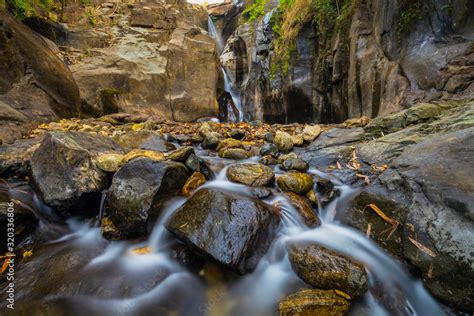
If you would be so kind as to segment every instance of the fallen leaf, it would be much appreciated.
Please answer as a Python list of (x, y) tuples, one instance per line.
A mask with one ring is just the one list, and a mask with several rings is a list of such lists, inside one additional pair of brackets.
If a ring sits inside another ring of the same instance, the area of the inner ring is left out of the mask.
[(357, 173), (356, 176), (365, 180), (363, 181), (368, 185), (370, 184), (370, 180), (368, 176), (360, 174)]
[(141, 247), (133, 249), (131, 252), (132, 254), (139, 255), (149, 254), (151, 252), (151, 248), (148, 246), (144, 246), (146, 247)]
[(433, 274), (433, 266), (430, 262), (430, 264), (427, 275), (428, 278), (431, 279)]
[(437, 257), (437, 254), (433, 251), (419, 242), (409, 237), (408, 238), (412, 244), (416, 246), (419, 250), (432, 257)]
[(23, 252), (23, 258), (25, 259), (31, 257), (33, 255), (33, 251), (31, 250), (27, 250)]
[(10, 258), (9, 258), (5, 259), (5, 260), (1, 268), (1, 269), (0, 273), (2, 274), (7, 270), (10, 260)]
[(348, 294), (342, 291), (335, 289), (337, 290), (334, 290), (336, 294), (348, 300), (351, 300), (351, 296)]
[(366, 208), (368, 207), (370, 208), (385, 221), (393, 226), (398, 226), (399, 222), (389, 217), (378, 207), (374, 204), (373, 203), (368, 205), (367, 204)]

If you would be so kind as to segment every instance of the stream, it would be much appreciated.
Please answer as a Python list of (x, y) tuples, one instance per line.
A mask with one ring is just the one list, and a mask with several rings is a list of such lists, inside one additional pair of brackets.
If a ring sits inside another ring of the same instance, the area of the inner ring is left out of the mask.
[[(183, 265), (176, 257), (176, 249), (181, 244), (163, 227), (170, 215), (187, 200), (183, 197), (176, 197), (168, 201), (150, 236), (144, 241), (108, 241), (103, 238), (96, 219), (73, 219), (63, 222), (57, 218), (49, 207), (45, 206), (26, 183), (2, 184), (2, 190), (9, 192), (10, 196), (30, 208), (39, 219), (38, 228), (31, 238), (43, 242), (31, 260), (18, 267), (16, 284), (17, 314), (28, 314), (30, 307), (45, 308), (49, 315), (61, 312), (77, 315), (138, 315), (169, 314), (170, 309), (177, 315), (275, 315), (280, 298), (307, 286), (296, 276), (289, 263), (286, 243), (294, 241), (307, 241), (324, 246), (364, 264), (369, 276), (369, 290), (363, 298), (353, 302), (349, 314), (354, 315), (438, 315), (442, 313), (439, 306), (423, 287), (421, 281), (413, 279), (401, 265), (358, 231), (340, 225), (334, 218), (346, 210), (349, 203), (358, 190), (345, 185), (316, 169), (310, 169), (309, 173), (315, 176), (331, 179), (341, 194), (328, 204), (314, 209), (322, 221), (322, 225), (314, 229), (308, 228), (286, 198), (275, 186), (271, 187), (272, 195), (262, 201), (270, 205), (277, 203), (281, 206), (281, 222), (277, 236), (253, 273), (240, 277), (213, 264), (207, 264), (199, 271)], [(196, 152), (214, 170), (216, 177), (201, 187), (213, 188), (244, 196), (251, 195), (249, 187), (228, 181), (225, 170), (237, 161), (221, 158), (196, 148)], [(237, 163), (256, 162), (257, 156)], [(277, 166), (273, 170), (277, 176), (282, 173)], [(145, 253), (136, 252), (144, 247), (149, 247)]]

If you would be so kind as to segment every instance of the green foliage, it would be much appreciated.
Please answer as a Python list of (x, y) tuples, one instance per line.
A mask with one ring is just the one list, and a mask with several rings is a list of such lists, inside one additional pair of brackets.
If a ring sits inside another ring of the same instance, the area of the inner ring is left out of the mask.
[(55, 4), (54, 0), (6, 0), (6, 6), (9, 11), (16, 17), (21, 20), (22, 20), (28, 17), (36, 15), (40, 15), (40, 13), (46, 14), (50, 12), (54, 8)]
[(270, 78), (276, 78), (277, 73), (287, 74), (296, 51), (296, 38), (305, 24), (312, 22), (316, 28), (319, 35), (322, 39), (330, 38), (334, 32), (340, 30), (349, 26), (350, 18), (354, 7), (358, 0), (281, 0), (279, 6), (273, 15), (271, 20), (272, 28), (275, 38), (275, 54), (270, 67)]
[(421, 0), (417, 0), (409, 3), (401, 7), (400, 12), (400, 19), (398, 23), (397, 30), (397, 34), (398, 40), (400, 43), (401, 37), (409, 28), (413, 26), (414, 23), (422, 19)]
[(263, 16), (265, 12), (264, 11), (265, 4), (267, 3), (267, 0), (255, 0), (255, 2), (243, 11), (243, 15), (247, 17), (247, 22), (252, 22), (258, 19), (262, 16)]

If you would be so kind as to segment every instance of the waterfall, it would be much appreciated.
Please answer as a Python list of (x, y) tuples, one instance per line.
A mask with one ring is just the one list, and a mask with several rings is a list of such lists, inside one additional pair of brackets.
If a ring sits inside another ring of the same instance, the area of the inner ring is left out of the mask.
[[(226, 68), (222, 66), (224, 78), (224, 90), (230, 94), (233, 102), (235, 106), (238, 113), (237, 115), (238, 117), (234, 120), (242, 123), (243, 119), (243, 114), (241, 100), (241, 93), (237, 86), (233, 84), (233, 83), (227, 72)], [(228, 112), (229, 114), (234, 112), (233, 109), (228, 107)]]
[(217, 31), (217, 30), (211, 17), (212, 16), (208, 16), (208, 31), (210, 35), (214, 38), (218, 48), (219, 54), (221, 54), (224, 48), (224, 45), (222, 37)]
[[(228, 73), (228, 69), (221, 64), (224, 80), (224, 89), (231, 97), (233, 105), (226, 101), (227, 113), (228, 113), (227, 118), (228, 121), (239, 122), (243, 122), (243, 114), (241, 98), (241, 93), (239, 87), (233, 83)], [(212, 16), (208, 16), (208, 32), (215, 40), (219, 53), (220, 55), (224, 49), (224, 43), (221, 34), (217, 30), (211, 17)]]

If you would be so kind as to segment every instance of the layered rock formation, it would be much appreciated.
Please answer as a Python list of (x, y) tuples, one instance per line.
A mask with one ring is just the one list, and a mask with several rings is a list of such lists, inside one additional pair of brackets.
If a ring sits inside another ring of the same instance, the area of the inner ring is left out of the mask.
[[(200, 7), (190, 5), (185, 2), (148, 1), (134, 4), (130, 10), (126, 3), (119, 3), (115, 8), (108, 8), (104, 3), (97, 16), (104, 14), (112, 21), (104, 21), (93, 29), (88, 25), (73, 22), (69, 26), (72, 32), (66, 44), (75, 48), (70, 55), (73, 60), (71, 67), (74, 76), (78, 83), (85, 106), (93, 113), (107, 114), (113, 112), (143, 113), (157, 115), (178, 121), (192, 121), (202, 117), (217, 116), (216, 90), (219, 72), (215, 43), (203, 28), (207, 20), (206, 12)], [(88, 34), (90, 38), (85, 38), (84, 34)]]
[[(317, 4), (310, 1), (296, 0), (282, 13), (276, 1), (266, 1), (261, 16), (253, 22), (240, 25), (229, 38), (224, 52), (221, 58), (233, 81), (243, 91), (243, 105), (246, 118), (285, 123), (316, 121), (329, 123), (362, 116), (375, 117), (406, 108), (417, 102), (464, 97), (473, 94), (473, 63), (474, 7), (470, 1), (460, 1), (453, 6), (450, 1), (417, 1), (413, 3), (404, 1), (340, 1), (324, 16), (318, 15)], [(296, 35), (292, 41), (284, 45), (288, 65), (282, 65), (275, 72), (275, 66), (278, 62), (276, 47), (280, 39), (281, 27), (292, 28)], [(318, 25), (318, 19), (334, 19), (331, 25)], [(279, 25), (281, 17), (286, 15), (288, 24)], [(231, 18), (228, 25), (233, 25), (235, 18)], [(227, 32), (225, 23), (223, 34)]]

